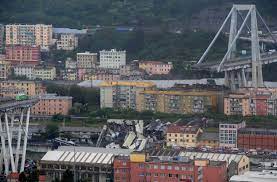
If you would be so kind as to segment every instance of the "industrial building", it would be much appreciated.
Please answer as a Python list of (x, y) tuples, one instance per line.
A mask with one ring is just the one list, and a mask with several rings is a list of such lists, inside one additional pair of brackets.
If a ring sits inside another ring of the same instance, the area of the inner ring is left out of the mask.
[(68, 147), (64, 146), (59, 148), (56, 150), (47, 152), (40, 161), (40, 170), (45, 172), (46, 176), (51, 180), (57, 179), (61, 180), (63, 173), (68, 169), (69, 169), (76, 174), (76, 178), (77, 180), (81, 179), (95, 182), (112, 181), (113, 179), (113, 161), (116, 156), (129, 156), (132, 151), (127, 149), (114, 149), (112, 150), (104, 148), (86, 147)]
[(272, 129), (268, 129), (248, 128), (243, 128), (238, 130), (237, 143), (237, 147), (239, 148), (248, 150), (253, 149), (266, 150), (273, 151), (277, 151), (277, 130)]
[(180, 151), (179, 156), (189, 157), (188, 158), (192, 160), (195, 159), (206, 159), (212, 161), (227, 161), (228, 174), (228, 178), (234, 175), (241, 175), (250, 170), (250, 162), (249, 158), (245, 155), (230, 154), (214, 153), (193, 152), (192, 152), (181, 152)]
[(117, 81), (113, 82), (104, 82), (100, 84), (100, 104), (101, 108), (117, 108), (128, 109), (128, 108), (136, 110), (138, 104), (137, 102), (137, 98), (138, 94), (142, 91), (151, 90), (155, 88), (155, 84), (151, 82), (143, 82), (123, 81)]
[(114, 163), (114, 181), (116, 182), (127, 181), (125, 182), (142, 181), (155, 181), (159, 182), (168, 181), (176, 182), (180, 181), (193, 182), (209, 181), (216, 182), (222, 182), (227, 180), (227, 170), (225, 161), (220, 161), (198, 160), (192, 160), (185, 157), (149, 157), (143, 153), (133, 153), (129, 156), (124, 156), (126, 157), (119, 156), (115, 158)]

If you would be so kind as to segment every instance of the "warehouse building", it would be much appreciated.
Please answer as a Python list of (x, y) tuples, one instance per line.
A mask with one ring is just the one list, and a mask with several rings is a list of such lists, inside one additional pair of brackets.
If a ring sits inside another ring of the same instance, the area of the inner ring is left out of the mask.
[(78, 147), (64, 146), (57, 149), (53, 151), (48, 151), (43, 157), (40, 162), (40, 167), (41, 171), (44, 171), (48, 179), (54, 180), (57, 179), (61, 180), (64, 172), (68, 169), (73, 172), (75, 167), (76, 175), (76, 179), (80, 179), (85, 180), (96, 182), (109, 181), (113, 181), (113, 163), (115, 156), (129, 156), (132, 150), (124, 149), (114, 149), (112, 150), (104, 148), (86, 147)]

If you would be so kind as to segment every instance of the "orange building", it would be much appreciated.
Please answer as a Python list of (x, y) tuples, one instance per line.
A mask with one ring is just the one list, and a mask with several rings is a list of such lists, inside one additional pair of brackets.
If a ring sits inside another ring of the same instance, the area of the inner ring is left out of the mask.
[(31, 108), (31, 113), (35, 115), (53, 115), (57, 114), (68, 115), (69, 113), (69, 111), (72, 107), (72, 97), (66, 96), (58, 96), (55, 94), (46, 94), (40, 96), (40, 101), (35, 105)]
[(8, 61), (13, 65), (21, 64), (38, 65), (40, 62), (41, 58), (40, 51), (40, 47), (36, 46), (29, 46), (15, 45), (13, 46), (7, 46), (6, 48), (6, 52), (5, 57), (6, 55), (6, 61)]
[[(26, 94), (30, 96), (40, 95), (46, 93), (45, 88), (41, 82), (35, 81), (23, 81), (11, 80), (7, 80), (5, 81), (0, 81), (0, 88), (3, 89), (7, 90), (9, 89), (20, 90), (24, 92)], [(4, 96), (5, 98), (5, 95)]]

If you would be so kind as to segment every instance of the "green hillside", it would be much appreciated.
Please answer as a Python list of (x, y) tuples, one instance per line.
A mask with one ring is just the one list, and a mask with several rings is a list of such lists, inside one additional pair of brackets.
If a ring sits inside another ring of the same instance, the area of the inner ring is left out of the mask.
[(255, 2), (262, 11), (271, 16), (275, 16), (277, 14), (273, 7), (277, 7), (277, 2), (273, 0), (210, 0), (0, 0), (0, 22), (5, 23), (49, 23), (55, 26), (80, 27), (88, 25), (152, 25), (158, 25), (172, 21), (183, 22), (185, 25), (190, 19), (193, 14), (197, 13), (206, 7), (211, 7), (214, 5), (220, 5), (227, 2), (244, 3), (248, 3)]

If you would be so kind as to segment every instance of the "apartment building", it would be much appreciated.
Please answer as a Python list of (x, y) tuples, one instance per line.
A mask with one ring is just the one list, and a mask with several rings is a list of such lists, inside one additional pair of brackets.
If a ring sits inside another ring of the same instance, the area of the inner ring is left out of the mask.
[(224, 123), (220, 123), (219, 126), (219, 143), (220, 147), (225, 147), (236, 148), (237, 146), (238, 129), (245, 128), (246, 124), (243, 120), (243, 122), (237, 122), (233, 121), (235, 122)]
[(141, 91), (150, 90), (155, 88), (155, 84), (151, 82), (144, 82), (124, 81), (118, 81), (116, 82), (103, 82), (100, 86), (100, 104), (101, 108), (123, 108), (127, 109), (128, 108), (132, 109), (136, 109), (137, 103), (137, 99), (136, 101), (137, 96)]
[(78, 37), (74, 34), (70, 34), (71, 33), (67, 34), (61, 34), (58, 41), (57, 40), (56, 47), (57, 45), (57, 50), (63, 50), (70, 51), (76, 49), (78, 46)]
[(6, 25), (6, 45), (21, 45), (38, 46), (43, 50), (49, 50), (49, 48), (53, 43), (52, 37), (53, 31), (52, 25), (48, 25), (40, 24), (32, 25), (12, 24), (8, 24), (10, 25)]
[(198, 142), (198, 138), (202, 132), (203, 132), (201, 128), (196, 126), (183, 126), (171, 124), (167, 129), (166, 136), (166, 145), (169, 146), (191, 147), (196, 147)]
[(31, 109), (31, 113), (35, 115), (44, 115), (51, 116), (57, 114), (68, 115), (69, 113), (69, 111), (72, 107), (72, 97), (66, 96), (58, 96), (55, 94), (43, 94), (45, 95), (41, 95), (38, 103), (34, 105)]
[(56, 68), (51, 66), (38, 66), (34, 68), (33, 73), (33, 77), (34, 79), (45, 80), (54, 80), (56, 77)]
[(45, 93), (45, 88), (42, 84), (41, 82), (35, 81), (19, 81), (11, 80), (7, 80), (5, 81), (0, 81), (0, 88), (3, 89), (16, 89), (24, 91), (24, 93), (30, 96), (33, 96), (43, 94)]
[(10, 62), (6, 61), (5, 60), (0, 58), (0, 78), (1, 80), (5, 80), (8, 79), (8, 78), (11, 73), (11, 66)]
[(125, 65), (126, 65), (126, 51), (118, 51), (115, 49), (111, 49), (110, 51), (108, 50), (104, 50), (100, 51), (100, 68), (107, 68), (116, 69), (120, 69), (120, 66)]
[(114, 181), (116, 182), (127, 181), (125, 182), (142, 181), (155, 181), (160, 182), (167, 181), (176, 182), (180, 181), (193, 182), (209, 181), (216, 182), (222, 182), (227, 180), (227, 171), (226, 162), (221, 161), (197, 160), (192, 160), (185, 157), (146, 157), (146, 154), (140, 153), (133, 153), (129, 156), (119, 156), (115, 157), (113, 166), (114, 168)]
[(5, 51), (6, 61), (12, 62), (11, 63), (12, 65), (16, 65), (20, 64), (27, 65), (25, 64), (32, 65), (37, 65), (39, 64), (41, 59), (40, 48), (36, 46), (32, 46), (24, 45), (25, 46), (19, 45), (10, 45), (8, 46), (7, 46)]
[(0, 24), (0, 54), (3, 52), (4, 48), (4, 38), (5, 26), (2, 24)]
[(272, 129), (252, 128), (243, 128), (238, 130), (237, 142), (237, 146), (238, 148), (248, 150), (253, 149), (268, 150), (273, 151), (277, 151), (277, 130)]
[(273, 88), (243, 88), (245, 89), (241, 89), (235, 93), (229, 93), (224, 99), (224, 113), (227, 115), (233, 115), (252, 116), (256, 115), (261, 116), (272, 115), (276, 115), (277, 113), (277, 89)]
[(77, 53), (77, 68), (80, 69), (92, 69), (96, 67), (97, 61), (97, 53), (83, 52), (85, 53)]
[(186, 114), (202, 113), (209, 112), (216, 112), (219, 110), (220, 106), (219, 100), (223, 97), (222, 93), (215, 91), (207, 91), (173, 90), (169, 90), (165, 91), (157, 90), (148, 90), (139, 93), (137, 99), (138, 103), (137, 106), (137, 110), (141, 112), (142, 111), (147, 110), (155, 112), (173, 113)]
[(219, 146), (219, 133), (207, 132), (203, 132), (203, 134), (202, 132), (198, 138), (197, 146), (200, 147), (205, 147), (218, 148)]
[(139, 69), (145, 70), (149, 75), (160, 75), (169, 74), (172, 69), (173, 69), (173, 65), (172, 62), (165, 63), (160, 61), (140, 61), (139, 64)]
[(17, 65), (13, 66), (13, 71), (16, 76), (24, 76), (28, 79), (32, 80), (33, 78), (34, 65), (20, 64), (21, 65)]
[(68, 69), (76, 69), (77, 67), (77, 61), (70, 59), (72, 58), (67, 58), (65, 62), (65, 68)]

